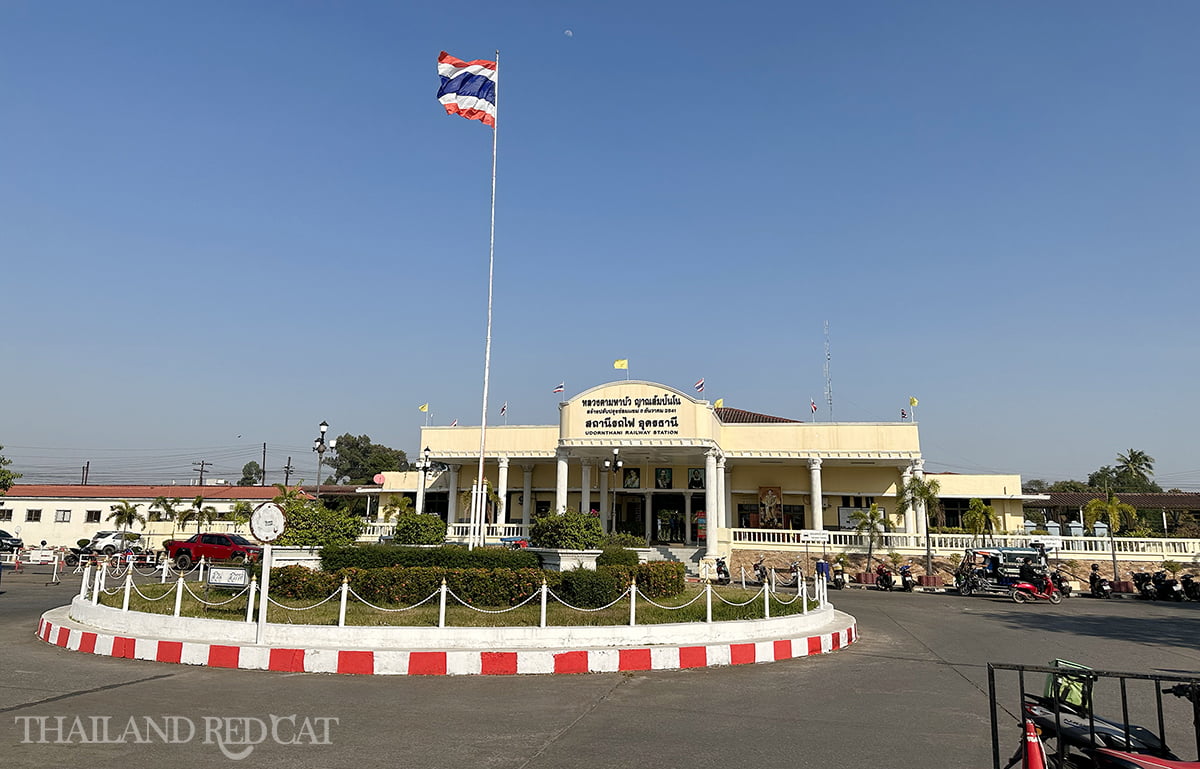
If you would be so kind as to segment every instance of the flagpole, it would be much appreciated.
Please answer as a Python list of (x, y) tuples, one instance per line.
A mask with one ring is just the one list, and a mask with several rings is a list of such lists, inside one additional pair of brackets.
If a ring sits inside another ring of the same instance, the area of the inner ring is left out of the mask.
[[(496, 183), (498, 122), (498, 90), (499, 51), (496, 50), (495, 113), (493, 125), (493, 139), (489, 260), (488, 298), (482, 404), (481, 411), (480, 442), (476, 493), (486, 498), (486, 491), (484, 483), (484, 455), (486, 439), (487, 412), (492, 332), (494, 260)], [(478, 524), (472, 519), (471, 530), (468, 534), (468, 548), (472, 549), (475, 543), (476, 531), (478, 531), (478, 544), (482, 546), (484, 541), (484, 527), (483, 498), (476, 504)]]

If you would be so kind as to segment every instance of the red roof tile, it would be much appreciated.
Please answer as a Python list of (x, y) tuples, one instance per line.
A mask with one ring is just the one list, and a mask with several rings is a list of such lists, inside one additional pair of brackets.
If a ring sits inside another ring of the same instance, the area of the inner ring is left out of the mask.
[(201, 495), (207, 499), (250, 500), (270, 500), (279, 493), (273, 486), (179, 485), (48, 485), (14, 484), (5, 496), (22, 498), (33, 497), (83, 499), (93, 498), (106, 499), (154, 499), (161, 496), (189, 500)]
[(798, 423), (800, 421), (786, 418), (767, 415), (733, 408), (722, 407), (714, 409), (720, 422), (728, 424), (747, 423)]

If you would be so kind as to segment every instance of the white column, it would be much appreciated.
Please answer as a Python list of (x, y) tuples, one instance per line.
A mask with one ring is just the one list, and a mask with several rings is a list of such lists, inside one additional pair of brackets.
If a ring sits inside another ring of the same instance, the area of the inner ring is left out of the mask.
[(685, 545), (692, 543), (692, 504), (693, 494), (690, 492), (685, 492), (685, 506), (684, 515), (685, 519), (684, 536)]
[(812, 508), (813, 530), (824, 530), (822, 496), (821, 473), (822, 459), (814, 457), (809, 459), (810, 481), (810, 506)]
[(449, 471), (447, 518), (449, 526), (457, 522), (458, 475), (460, 467), (456, 464), (449, 464)]
[[(918, 501), (915, 505), (915, 514), (917, 518), (918, 533), (923, 535), (927, 534), (928, 524), (928, 515), (923, 501)], [(917, 458), (912, 463), (912, 474), (914, 479), (918, 481), (924, 481), (923, 459)]]
[(602, 528), (606, 533), (610, 531), (609, 523), (610, 511), (609, 478), (612, 473), (610, 470), (606, 470), (602, 465), (598, 465), (597, 470), (599, 474), (599, 493), (600, 497), (599, 504), (600, 519)]
[(531, 518), (530, 513), (532, 505), (532, 485), (533, 465), (522, 465), (523, 473), (522, 517), (522, 524), (529, 527)]
[(715, 558), (717, 554), (717, 528), (719, 524), (717, 517), (718, 504), (717, 499), (717, 463), (716, 452), (711, 450), (705, 454), (705, 503), (706, 525), (706, 557)]
[(425, 505), (425, 493), (428, 475), (428, 468), (424, 465), (428, 464), (423, 460), (418, 476), (418, 483), (416, 491), (416, 514), (423, 514)]
[(732, 470), (728, 467), (726, 458), (722, 455), (717, 459), (718, 475), (720, 482), (718, 500), (721, 516), (721, 528), (731, 528), (731, 506), (732, 502), (731, 479)]
[(567, 503), (568, 475), (567, 453), (563, 450), (559, 450), (556, 455), (556, 481), (555, 512), (560, 515), (565, 511)]
[(507, 457), (500, 457), (498, 461), (498, 474), (497, 493), (500, 500), (499, 507), (496, 518), (496, 523), (499, 527), (503, 527), (507, 522), (508, 486), (509, 460)]
[(591, 472), (592, 464), (591, 460), (581, 460), (581, 492), (580, 511), (586, 514), (591, 512)]
[[(904, 520), (903, 524), (905, 532), (911, 534), (916, 532), (916, 518), (915, 511), (910, 507), (904, 512)], [(912, 464), (904, 468), (901, 474), (901, 488), (907, 487), (912, 478)], [(897, 506), (900, 502), (899, 494), (897, 497)]]

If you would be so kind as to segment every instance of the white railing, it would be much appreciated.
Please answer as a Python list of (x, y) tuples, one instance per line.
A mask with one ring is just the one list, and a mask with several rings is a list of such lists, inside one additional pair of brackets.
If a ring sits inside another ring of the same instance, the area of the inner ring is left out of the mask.
[[(1103, 537), (1089, 536), (1066, 536), (1056, 538), (1062, 542), (1061, 550), (1054, 551), (1055, 556), (1097, 557), (1111, 554), (1115, 550), (1118, 558), (1124, 560), (1154, 560), (1159, 559), (1200, 560), (1200, 539)], [(867, 540), (864, 535), (843, 531), (828, 531), (829, 544), (803, 541), (800, 531), (769, 529), (731, 529), (734, 549), (776, 549), (801, 552), (807, 547), (810, 551), (857, 552), (867, 550)], [(1047, 537), (1035, 535), (1001, 535), (982, 537), (960, 534), (930, 534), (929, 547), (935, 554), (944, 555), (974, 547), (1026, 547)], [(927, 539), (920, 534), (884, 533), (873, 549), (880, 552), (925, 553)]]
[[(519, 523), (508, 523), (503, 525), (497, 524), (487, 524), (484, 528), (484, 541), (491, 544), (500, 544), (501, 538), (512, 537), (527, 537), (527, 527)], [(455, 523), (447, 527), (447, 541), (456, 542), (466, 542), (470, 532), (470, 523)]]

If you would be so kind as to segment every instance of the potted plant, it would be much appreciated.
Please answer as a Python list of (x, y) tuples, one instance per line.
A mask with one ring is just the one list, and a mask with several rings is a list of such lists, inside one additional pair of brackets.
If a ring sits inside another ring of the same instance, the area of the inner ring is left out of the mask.
[(560, 514), (547, 515), (533, 522), (530, 532), (530, 551), (537, 553), (544, 569), (566, 571), (576, 568), (596, 569), (596, 559), (602, 552), (600, 547), (605, 537), (598, 518), (569, 509)]

